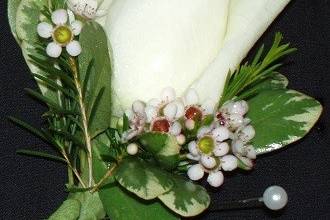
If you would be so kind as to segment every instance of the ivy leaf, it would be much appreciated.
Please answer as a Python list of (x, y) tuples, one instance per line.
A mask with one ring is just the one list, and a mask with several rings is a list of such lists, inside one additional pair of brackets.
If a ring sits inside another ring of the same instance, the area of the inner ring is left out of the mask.
[(63, 203), (57, 210), (57, 211), (52, 214), (49, 218), (49, 220), (77, 220), (80, 215), (81, 202), (76, 199), (68, 199), (63, 202)]
[[(110, 126), (111, 114), (111, 77), (112, 73), (111, 64), (108, 48), (108, 39), (102, 27), (97, 22), (88, 22), (85, 23), (79, 38), (82, 48), (82, 52), (79, 57), (80, 79), (85, 90), (87, 90), (82, 92), (87, 95), (84, 98), (85, 105), (88, 107), (87, 111), (93, 115), (89, 119), (89, 132), (91, 133), (91, 137), (94, 137), (102, 132)], [(88, 83), (85, 83), (86, 79)]]
[(267, 153), (285, 146), (300, 139), (307, 134), (317, 121), (322, 111), (322, 106), (318, 101), (308, 96), (293, 90), (279, 89), (277, 90), (267, 90), (263, 91), (248, 101), (249, 105), (249, 111), (247, 117), (251, 118), (251, 123), (254, 127), (256, 131), (256, 135), (252, 141), (252, 143), (258, 154)]
[(195, 216), (201, 213), (206, 209), (207, 209), (210, 203), (210, 198), (206, 190), (201, 186), (195, 184), (179, 176), (173, 176), (172, 179), (174, 181), (174, 185), (172, 189), (168, 192), (158, 197), (166, 206), (175, 212), (182, 216), (187, 217)]
[(128, 157), (122, 161), (117, 169), (115, 177), (118, 182), (125, 188), (143, 199), (148, 200), (153, 199), (162, 194), (168, 191), (173, 187), (173, 183), (170, 179), (170, 176), (164, 171), (140, 160), (136, 158), (132, 158)]
[(8, 2), (7, 10), (8, 12), (8, 19), (11, 30), (12, 33), (16, 40), (19, 45), (20, 43), (20, 41), (17, 36), (16, 27), (16, 15), (17, 9), (21, 1), (22, 0), (11, 0), (9, 1)]
[(142, 134), (139, 138), (139, 140), (143, 146), (144, 149), (153, 154), (155, 158), (159, 163), (160, 165), (166, 169), (172, 169), (176, 167), (179, 162), (179, 159), (180, 147), (177, 142), (175, 137), (171, 135), (163, 133), (155, 132), (150, 132)]
[[(146, 220), (162, 219), (163, 220), (176, 220), (180, 219), (171, 212), (158, 201), (147, 201), (138, 198), (138, 197), (121, 187), (119, 183), (113, 177), (109, 177), (106, 181), (104, 186), (99, 191), (100, 198), (106, 211), (108, 216), (113, 220), (126, 220), (128, 219), (137, 220), (141, 219)], [(102, 155), (107, 155), (109, 149), (104, 145), (94, 145), (93, 150), (93, 171), (94, 177), (96, 182), (100, 180), (108, 170), (108, 164), (102, 161)], [(99, 136), (96, 138), (101, 138), (103, 134)], [(105, 140), (101, 140), (102, 142)]]

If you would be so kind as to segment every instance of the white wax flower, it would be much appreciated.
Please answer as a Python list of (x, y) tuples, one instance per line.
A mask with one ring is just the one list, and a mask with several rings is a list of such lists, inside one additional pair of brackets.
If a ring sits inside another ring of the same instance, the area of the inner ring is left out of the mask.
[(176, 90), (178, 96), (182, 96), (187, 89), (192, 87), (197, 90), (201, 103), (210, 98), (213, 102), (217, 102), (222, 91), (226, 76), (229, 70), (234, 70), (238, 65), (261, 35), (290, 0), (207, 0), (154, 0), (104, 0), (99, 8), (107, 11), (107, 16), (96, 20), (105, 28), (112, 47), (114, 66), (114, 73), (113, 82), (115, 114), (121, 115), (119, 108), (127, 109), (133, 101), (139, 99), (146, 102), (156, 94), (159, 94), (162, 88), (170, 86)]

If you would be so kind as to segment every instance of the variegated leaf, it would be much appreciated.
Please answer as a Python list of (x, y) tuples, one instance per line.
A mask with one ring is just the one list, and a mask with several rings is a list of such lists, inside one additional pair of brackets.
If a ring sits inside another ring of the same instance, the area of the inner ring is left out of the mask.
[(308, 96), (293, 90), (277, 89), (279, 90), (267, 90), (260, 93), (256, 96), (249, 100), (249, 112), (247, 116), (252, 120), (252, 124), (256, 131), (256, 135), (252, 143), (256, 149), (257, 153), (260, 154), (270, 152), (285, 146), (300, 139), (307, 134), (317, 121), (322, 111), (322, 106), (318, 101)]
[(172, 189), (168, 192), (163, 194), (158, 197), (166, 206), (178, 214), (182, 216), (187, 217), (195, 216), (201, 213), (206, 209), (207, 209), (210, 203), (210, 198), (206, 190), (201, 186), (195, 184), (190, 181), (183, 178), (184, 177), (176, 176), (171, 178), (174, 180), (174, 185)]
[(166, 134), (157, 132), (148, 132), (150, 133), (145, 133), (141, 135), (139, 139), (144, 149), (148, 151), (153, 154), (162, 167), (169, 169), (176, 167), (179, 161), (180, 146), (178, 144), (175, 137), (171, 135)]
[(169, 174), (155, 167), (154, 168), (152, 164), (148, 164), (136, 158), (127, 158), (122, 161), (120, 165), (117, 169), (115, 176), (116, 180), (125, 188), (140, 197), (147, 200), (153, 199), (162, 194), (170, 190), (173, 186), (173, 182), (171, 179)]

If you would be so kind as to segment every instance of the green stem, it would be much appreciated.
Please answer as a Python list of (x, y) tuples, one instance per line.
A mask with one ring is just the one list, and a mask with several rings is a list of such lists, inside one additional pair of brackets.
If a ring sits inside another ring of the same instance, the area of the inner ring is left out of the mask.
[(87, 159), (88, 163), (89, 175), (88, 186), (91, 187), (92, 185), (93, 176), (92, 169), (92, 150), (91, 137), (88, 130), (88, 125), (87, 110), (85, 107), (83, 99), (83, 93), (81, 85), (79, 80), (77, 63), (76, 62), (75, 58), (71, 57), (69, 57), (69, 63), (71, 67), (73, 75), (75, 86), (77, 90), (78, 94), (79, 105), (81, 113), (83, 126), (83, 132), (85, 140), (87, 151)]

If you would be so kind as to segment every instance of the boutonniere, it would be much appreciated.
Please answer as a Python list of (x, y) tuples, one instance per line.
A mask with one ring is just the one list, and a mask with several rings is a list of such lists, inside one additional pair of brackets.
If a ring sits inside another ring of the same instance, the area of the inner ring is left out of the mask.
[[(211, 1), (207, 3), (202, 0), (189, 1), (77, 0), (18, 0), (8, 2), (9, 20), (12, 32), (38, 85), (38, 90), (27, 89), (28, 94), (45, 104), (49, 109), (41, 116), (45, 121), (45, 127), (36, 128), (18, 118), (10, 117), (12, 121), (46, 141), (59, 151), (57, 156), (25, 149), (17, 153), (51, 159), (66, 164), (68, 168), (67, 199), (49, 219), (102, 219), (106, 217), (113, 219), (175, 219), (195, 216), (208, 209), (211, 199), (206, 189), (200, 185), (201, 180), (215, 189), (225, 184), (228, 173), (241, 169), (252, 173), (258, 156), (284, 147), (306, 135), (316, 122), (322, 111), (322, 107), (318, 101), (304, 94), (288, 88), (288, 79), (279, 72), (284, 57), (297, 50), (283, 41), (282, 33), (276, 33), (273, 44), (261, 47), (249, 62), (240, 63), (261, 35), (289, 1)], [(267, 189), (260, 201), (273, 210), (284, 208), (288, 198), (282, 187), (274, 186)]]

